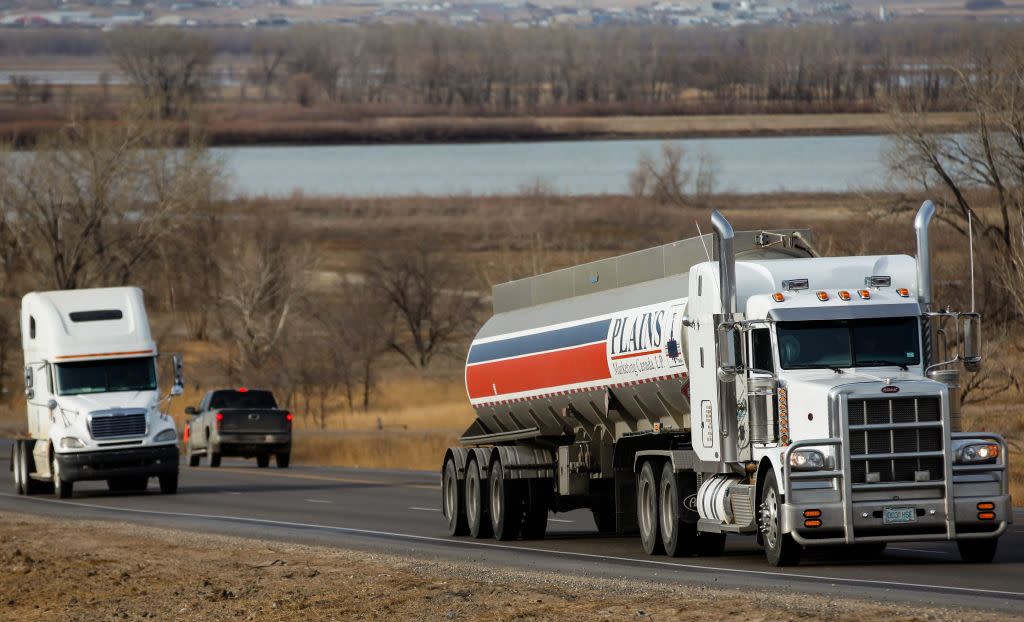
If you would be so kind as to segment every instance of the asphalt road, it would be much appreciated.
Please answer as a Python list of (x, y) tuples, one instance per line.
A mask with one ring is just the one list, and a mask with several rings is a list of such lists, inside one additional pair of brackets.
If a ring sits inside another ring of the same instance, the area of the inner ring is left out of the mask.
[(1015, 523), (1002, 538), (993, 564), (971, 565), (960, 562), (954, 543), (893, 544), (880, 560), (859, 560), (842, 550), (811, 552), (798, 567), (781, 570), (769, 567), (752, 537), (730, 536), (725, 555), (713, 558), (674, 559), (644, 555), (637, 536), (598, 536), (588, 510), (552, 515), (546, 540), (508, 543), (448, 537), (440, 509), (439, 477), (433, 472), (421, 472), (293, 466), (286, 470), (256, 468), (255, 461), (225, 460), (221, 469), (182, 467), (178, 495), (161, 496), (153, 479), (148, 493), (111, 494), (103, 482), (78, 482), (71, 500), (57, 500), (51, 495), (16, 496), (9, 471), (10, 441), (0, 441), (0, 512), (17, 511), (75, 519), (105, 519), (247, 537), (379, 551), (435, 559), (450, 559), (604, 577), (624, 577), (764, 590), (794, 591), (1020, 613), (1024, 606), (1024, 512), (1018, 511)]

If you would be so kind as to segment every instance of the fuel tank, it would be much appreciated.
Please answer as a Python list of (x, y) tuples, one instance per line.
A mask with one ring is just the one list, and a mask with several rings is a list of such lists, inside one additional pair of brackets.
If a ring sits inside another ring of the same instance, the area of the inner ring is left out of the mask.
[[(616, 437), (655, 428), (686, 430), (691, 428), (684, 320), (686, 314), (689, 269), (714, 257), (715, 241), (712, 234), (494, 286), (494, 313), (478, 332), (467, 355), (465, 371), (466, 392), (478, 416), (461, 440), (468, 444), (544, 436), (557, 437), (602, 427)], [(778, 259), (810, 256), (809, 233), (750, 231), (736, 233), (735, 250), (739, 259)]]

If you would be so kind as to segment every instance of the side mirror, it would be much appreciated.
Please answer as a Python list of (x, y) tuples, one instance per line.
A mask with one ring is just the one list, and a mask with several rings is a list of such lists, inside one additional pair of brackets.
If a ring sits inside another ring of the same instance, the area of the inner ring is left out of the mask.
[(31, 366), (24, 366), (24, 380), (25, 394), (28, 399), (32, 399), (34, 396), (34, 375)]
[(980, 369), (981, 359), (981, 318), (979, 313), (959, 313), (957, 319), (960, 324), (959, 331), (960, 335), (959, 354), (967, 371), (975, 372)]
[(173, 396), (178, 396), (182, 394), (184, 385), (183, 366), (183, 360), (182, 355), (178, 353), (174, 353), (172, 356), (172, 360), (174, 380), (170, 395)]
[(719, 356), (718, 377), (722, 382), (729, 382), (735, 379), (735, 374), (740, 370), (740, 331), (733, 327), (724, 327), (719, 329), (718, 334), (718, 352)]
[(199, 412), (197, 408), (193, 406), (190, 406), (186, 407), (184, 412), (189, 415), (195, 416)]
[(669, 339), (666, 345), (666, 353), (669, 358), (674, 359), (679, 358), (680, 354), (680, 348), (678, 340), (674, 339)]

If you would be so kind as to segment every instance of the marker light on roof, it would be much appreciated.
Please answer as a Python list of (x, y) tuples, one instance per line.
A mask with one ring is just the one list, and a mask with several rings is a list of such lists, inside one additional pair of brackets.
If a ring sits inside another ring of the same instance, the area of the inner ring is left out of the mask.
[(844, 301), (848, 301), (851, 300), (851, 296), (849, 291), (844, 290), (840, 290), (838, 293), (839, 298)]
[(827, 292), (823, 291), (818, 291), (816, 294), (817, 298), (821, 301), (827, 301), (829, 300), (829, 296)]
[(780, 292), (777, 292), (772, 295), (772, 298), (777, 302), (783, 302), (785, 299), (784, 295)]
[(871, 296), (870, 291), (871, 290), (865, 289), (859, 289), (858, 292), (859, 297), (864, 300), (869, 300)]
[(898, 288), (896, 291), (900, 297), (909, 297), (910, 293), (908, 289), (906, 288)]

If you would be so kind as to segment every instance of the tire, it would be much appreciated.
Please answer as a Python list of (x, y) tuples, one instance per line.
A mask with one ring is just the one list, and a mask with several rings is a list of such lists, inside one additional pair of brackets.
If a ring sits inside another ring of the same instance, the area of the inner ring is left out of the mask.
[(505, 479), (502, 463), (496, 459), (491, 465), (490, 471), (489, 490), (490, 514), (492, 530), (495, 538), (500, 541), (512, 541), (518, 538), (523, 519), (523, 504), (520, 481)]
[(992, 538), (988, 539), (972, 539), (958, 540), (957, 545), (961, 558), (964, 562), (971, 563), (991, 563), (997, 550), (998, 538)]
[(530, 479), (525, 481), (525, 487), (523, 517), (521, 532), (523, 539), (532, 540), (544, 539), (548, 522), (550, 502), (552, 494), (552, 484), (550, 480), (544, 479)]
[(30, 477), (34, 467), (34, 460), (31, 449), (31, 445), (26, 441), (20, 442), (21, 448), (19, 454), (19, 459), (21, 475), (21, 481), (23, 493), (19, 494), (32, 495), (42, 492), (45, 484)]
[(759, 505), (758, 520), (759, 529), (763, 535), (765, 554), (769, 565), (777, 567), (794, 566), (799, 563), (802, 547), (788, 534), (781, 533), (781, 517), (782, 499), (775, 476), (774, 471), (769, 471), (762, 492), (762, 498)]
[(209, 466), (215, 468), (220, 467), (221, 463), (221, 454), (208, 449), (209, 453)]
[(54, 495), (60, 499), (67, 499), (71, 497), (73, 493), (73, 482), (61, 478), (59, 470), (59, 464), (55, 453), (51, 465), (51, 472), (54, 489)]
[(290, 463), (290, 452), (284, 452), (275, 454), (276, 468), (288, 468)]
[(178, 486), (178, 482), (179, 476), (178, 472), (174, 472), (158, 476), (160, 491), (163, 494), (176, 494)]
[(662, 554), (664, 550), (659, 527), (658, 479), (652, 462), (648, 460), (644, 462), (639, 478), (637, 488), (637, 515), (643, 550), (650, 555)]
[(15, 490), (18, 495), (27, 495), (25, 483), (26, 476), (23, 464), (22, 457), (24, 450), (24, 445), (21, 440), (16, 440), (12, 446), (11, 461), (14, 479)]
[(187, 462), (190, 467), (196, 467), (200, 466), (201, 459), (201, 455), (197, 455), (193, 453), (192, 447), (190, 441), (185, 443), (186, 458)]
[(465, 483), (465, 496), (467, 523), (470, 535), (474, 538), (483, 539), (491, 536), (491, 524), (488, 509), (487, 482), (482, 479), (479, 467), (475, 459), (468, 462)]
[(269, 467), (270, 459), (270, 454), (264, 454), (256, 456), (257, 464), (257, 468), (265, 468)]
[(466, 515), (464, 495), (464, 489), (457, 478), (457, 469), (454, 460), (450, 458), (445, 461), (442, 477), (442, 500), (441, 507), (448, 524), (448, 532), (450, 536), (463, 536), (469, 533)]
[(686, 496), (682, 490), (681, 480), (685, 475), (675, 473), (671, 462), (666, 462), (662, 469), (660, 480), (658, 500), (660, 533), (666, 555), (673, 557), (689, 556), (697, 553), (697, 523), (692, 514), (683, 507), (683, 500)]

